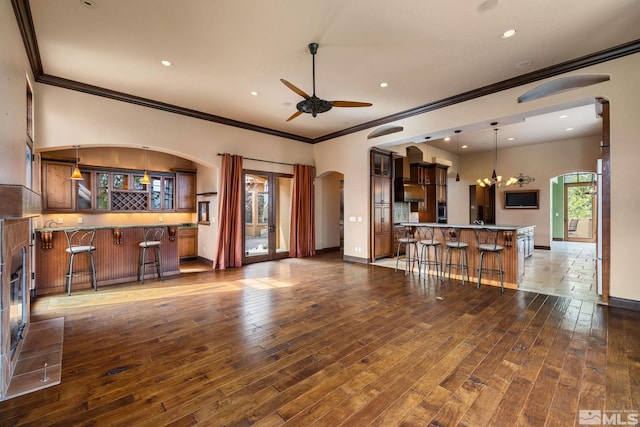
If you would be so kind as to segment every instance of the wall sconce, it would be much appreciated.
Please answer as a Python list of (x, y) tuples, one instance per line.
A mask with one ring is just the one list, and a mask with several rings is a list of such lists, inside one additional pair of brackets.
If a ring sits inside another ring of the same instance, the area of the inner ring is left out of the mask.
[(515, 178), (515, 183), (520, 187), (521, 187), (534, 181), (535, 181), (535, 178), (519, 173), (520, 174), (516, 177)]
[(79, 161), (78, 151), (79, 145), (74, 145), (74, 147), (76, 151), (76, 161), (74, 169), (70, 179), (75, 180), (83, 180), (83, 177), (80, 170), (78, 165)]

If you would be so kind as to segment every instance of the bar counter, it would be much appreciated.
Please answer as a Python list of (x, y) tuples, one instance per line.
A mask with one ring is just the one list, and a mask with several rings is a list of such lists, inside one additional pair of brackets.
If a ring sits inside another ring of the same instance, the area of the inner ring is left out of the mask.
[[(402, 226), (409, 227), (415, 232), (418, 227), (429, 227), (438, 228), (443, 232), (450, 228), (459, 229), (461, 241), (468, 244), (469, 275), (473, 285), (477, 284), (478, 276), (479, 252), (477, 248), (477, 242), (474, 230), (479, 229), (499, 230), (498, 245), (505, 247), (501, 254), (504, 277), (504, 288), (517, 289), (524, 276), (526, 258), (532, 254), (534, 244), (533, 239), (534, 225), (486, 225), (468, 224), (464, 225), (433, 223), (401, 223)], [(487, 285), (500, 286), (499, 275), (483, 275), (482, 284)], [(497, 256), (485, 255), (484, 264), (486, 268), (498, 269)], [(436, 239), (441, 241), (442, 257), (446, 252), (443, 234), (436, 231), (434, 235)], [(451, 277), (460, 280), (462, 279), (460, 272), (452, 268)], [(457, 249), (452, 256), (452, 262), (459, 263)], [(435, 274), (434, 270), (429, 274)]]
[[(163, 226), (167, 228), (162, 240), (161, 250), (163, 265), (163, 274), (165, 278), (179, 273), (178, 229), (182, 227), (192, 227), (192, 224), (167, 224), (157, 223), (145, 225), (130, 225), (59, 227), (50, 227), (36, 228), (36, 258), (35, 273), (36, 295), (41, 295), (66, 291), (66, 275), (68, 266), (67, 241), (64, 233), (64, 229), (96, 229), (94, 244), (96, 248), (94, 252), (98, 290), (103, 286), (133, 281), (137, 280), (139, 261), (139, 244), (143, 239), (143, 228)], [(74, 277), (71, 291), (91, 288), (90, 277)], [(87, 257), (76, 257), (74, 269), (85, 269), (88, 265)], [(148, 269), (146, 276), (151, 280), (156, 280), (152, 274), (152, 269)]]

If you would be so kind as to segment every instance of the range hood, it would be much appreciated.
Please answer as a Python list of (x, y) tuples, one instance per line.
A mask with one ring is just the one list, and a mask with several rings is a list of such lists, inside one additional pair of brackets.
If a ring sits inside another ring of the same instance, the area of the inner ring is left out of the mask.
[(396, 185), (395, 192), (396, 202), (417, 203), (424, 202), (424, 190), (423, 186), (413, 183), (408, 182), (396, 181)]
[(395, 159), (395, 181), (394, 185), (395, 195), (395, 201), (398, 202), (415, 203), (424, 202), (424, 190), (423, 186), (411, 181), (410, 166), (410, 161), (408, 157), (399, 157)]

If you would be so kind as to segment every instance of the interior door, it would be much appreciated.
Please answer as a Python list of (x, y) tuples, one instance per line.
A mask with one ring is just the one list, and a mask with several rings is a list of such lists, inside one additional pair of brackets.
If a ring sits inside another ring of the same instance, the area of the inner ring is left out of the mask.
[(293, 180), (291, 175), (268, 172), (244, 170), (244, 179), (244, 235), (243, 264), (289, 257), (290, 222), (293, 184)]

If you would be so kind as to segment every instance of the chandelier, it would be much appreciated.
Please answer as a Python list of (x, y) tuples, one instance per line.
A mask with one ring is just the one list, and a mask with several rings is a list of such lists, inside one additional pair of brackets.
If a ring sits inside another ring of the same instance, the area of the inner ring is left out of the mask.
[[(496, 170), (498, 166), (498, 147), (497, 138), (498, 128), (494, 128), (494, 138), (495, 152), (494, 167), (493, 172), (490, 178), (480, 178), (475, 181), (481, 187), (489, 187), (494, 184), (497, 187), (505, 186), (509, 186), (519, 181), (517, 178), (511, 177), (504, 181), (502, 175), (497, 175)], [(490, 124), (495, 127), (498, 122), (494, 122)]]

